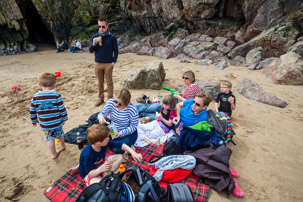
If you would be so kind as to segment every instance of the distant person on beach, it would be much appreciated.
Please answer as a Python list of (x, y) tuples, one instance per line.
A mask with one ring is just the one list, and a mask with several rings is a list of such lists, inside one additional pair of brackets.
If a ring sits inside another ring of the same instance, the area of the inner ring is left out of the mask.
[(108, 99), (112, 98), (114, 89), (113, 81), (112, 76), (113, 69), (117, 61), (118, 55), (118, 49), (117, 40), (115, 36), (111, 34), (108, 28), (107, 20), (103, 18), (99, 18), (98, 21), (99, 32), (92, 36), (89, 48), (90, 53), (95, 52), (95, 73), (98, 80), (99, 92), (98, 98), (95, 104), (96, 108), (97, 107), (104, 103), (104, 76), (106, 79), (108, 90), (108, 96), (107, 94)]
[[(40, 126), (43, 131), (46, 138), (48, 147), (51, 153), (53, 159), (57, 158), (61, 151), (65, 150), (64, 133), (62, 127), (67, 119), (68, 119), (67, 114), (62, 98), (60, 94), (54, 90), (56, 86), (56, 77), (54, 74), (45, 72), (39, 75), (38, 80), (38, 86), (43, 89), (34, 95), (31, 101), (30, 110), (30, 116), (32, 124), (36, 127), (40, 122)], [(55, 138), (59, 139), (61, 149), (58, 151), (56, 151), (55, 144)]]
[(57, 54), (59, 52), (65, 51), (63, 50), (68, 50), (69, 46), (68, 48), (68, 44), (64, 39), (59, 46), (57, 50)]
[(81, 43), (79, 41), (75, 40), (74, 39), (74, 44), (75, 42), (74, 46), (71, 47), (70, 50), (71, 53), (75, 53), (74, 52), (82, 49)]
[(58, 49), (60, 44), (58, 39), (57, 41), (56, 39), (56, 47), (58, 51)]
[(184, 100), (194, 99), (196, 94), (200, 93), (202, 92), (197, 83), (195, 83), (195, 73), (190, 70), (185, 72), (184, 73), (182, 77), (184, 83), (187, 87), (183, 92), (178, 95), (179, 94), (176, 94), (173, 96), (182, 102), (186, 101)]
[(222, 93), (219, 93), (216, 99), (215, 106), (215, 111), (218, 112), (223, 112), (227, 114), (231, 117), (232, 113), (232, 109), (233, 111), (236, 107), (236, 99), (231, 90), (232, 86), (232, 84), (230, 81), (224, 80), (220, 82), (220, 92)]

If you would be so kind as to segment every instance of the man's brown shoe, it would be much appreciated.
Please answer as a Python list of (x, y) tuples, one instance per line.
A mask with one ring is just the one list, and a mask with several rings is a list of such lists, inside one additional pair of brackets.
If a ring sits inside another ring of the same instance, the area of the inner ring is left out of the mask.
[(104, 101), (99, 99), (95, 104), (95, 107), (97, 107), (104, 103)]

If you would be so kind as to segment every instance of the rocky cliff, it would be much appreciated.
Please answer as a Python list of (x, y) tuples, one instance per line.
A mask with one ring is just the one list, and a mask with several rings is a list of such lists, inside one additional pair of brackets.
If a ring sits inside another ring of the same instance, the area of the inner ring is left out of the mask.
[[(97, 19), (101, 16), (109, 18), (111, 31), (117, 35), (125, 33), (136, 33), (140, 32), (147, 35), (156, 33), (161, 31), (171, 23), (174, 23), (190, 33), (199, 32), (213, 37), (222, 36), (234, 41), (239, 45), (266, 34), (270, 32), (268, 43), (275, 43), (279, 45), (278, 49), (282, 48), (282, 51), (276, 51), (278, 55), (282, 53), (295, 42), (296, 38), (302, 36), (303, 29), (302, 18), (302, 0), (256, 0), (254, 1), (246, 0), (130, 0), (68, 0), (0, 0), (0, 53), (13, 53), (21, 49), (25, 49), (28, 42), (37, 43), (43, 42), (54, 43), (55, 40), (69, 40), (75, 38), (84, 41), (89, 39), (92, 34), (97, 31)], [(281, 32), (279, 27), (283, 21), (283, 28), (281, 28), (283, 32), (282, 36), (277, 37), (277, 41), (273, 42), (277, 32)], [(259, 44), (255, 42), (256, 45), (252, 45), (243, 47), (238, 50), (243, 50), (251, 46), (256, 48)], [(291, 35), (291, 41), (284, 42), (289, 38), (284, 35)], [(290, 20), (289, 16), (295, 14), (297, 14)], [(238, 55), (237, 49), (234, 54), (229, 56)]]

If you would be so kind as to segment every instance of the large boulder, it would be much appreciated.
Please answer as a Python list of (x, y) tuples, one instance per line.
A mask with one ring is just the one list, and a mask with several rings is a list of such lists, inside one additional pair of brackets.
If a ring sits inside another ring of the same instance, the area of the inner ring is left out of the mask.
[(270, 65), (263, 69), (263, 72), (269, 80), (276, 84), (297, 85), (303, 85), (303, 60), (301, 56), (293, 52), (288, 52), (280, 57), (273, 65)]
[(260, 62), (255, 68), (257, 70), (263, 69), (264, 68), (268, 66), (272, 63), (277, 62), (275, 61), (279, 59), (275, 57), (270, 57), (272, 58), (267, 58)]
[(264, 51), (262, 47), (261, 46), (256, 48), (255, 48), (249, 51), (247, 55), (246, 56), (246, 65), (249, 66), (253, 64), (260, 64), (258, 63), (264, 59)]
[(302, 57), (303, 57), (303, 41), (298, 41), (298, 42), (291, 46), (288, 50), (288, 52), (294, 52)]
[(275, 96), (265, 91), (256, 83), (246, 78), (244, 78), (238, 85), (237, 91), (242, 95), (249, 99), (253, 100), (278, 107), (283, 108), (287, 106), (287, 103), (283, 101)]
[(163, 66), (162, 62), (157, 61), (153, 61), (148, 67), (144, 67), (139, 69), (135, 72), (129, 75), (126, 81), (126, 86), (130, 89), (149, 89), (160, 90), (162, 87), (162, 83), (164, 82), (166, 74), (164, 69)]
[(167, 59), (173, 56), (173, 53), (169, 48), (160, 46), (160, 47), (155, 48), (154, 56), (156, 56), (160, 57), (164, 59)]

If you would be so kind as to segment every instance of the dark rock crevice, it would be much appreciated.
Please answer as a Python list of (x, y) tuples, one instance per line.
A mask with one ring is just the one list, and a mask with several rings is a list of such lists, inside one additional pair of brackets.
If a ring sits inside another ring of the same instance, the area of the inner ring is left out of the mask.
[(25, 17), (25, 22), (28, 29), (29, 34), (28, 38), (29, 42), (34, 43), (40, 43), (53, 44), (54, 46), (55, 42), (54, 37), (51, 31), (49, 31), (46, 25), (42, 20), (36, 9), (32, 3), (29, 6), (25, 8), (23, 6), (24, 11), (22, 12), (24, 12), (23, 16)]

